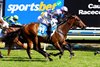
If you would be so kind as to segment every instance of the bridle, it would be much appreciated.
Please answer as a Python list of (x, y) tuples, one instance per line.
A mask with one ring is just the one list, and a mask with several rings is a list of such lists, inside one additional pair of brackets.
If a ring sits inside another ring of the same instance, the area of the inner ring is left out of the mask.
[(66, 33), (63, 33), (60, 29), (60, 27), (58, 31), (58, 28), (59, 26), (65, 23), (68, 23), (68, 20), (73, 16), (69, 16), (69, 18), (68, 16), (66, 20), (64, 17), (64, 22), (60, 23), (57, 27), (56, 33), (57, 32), (65, 36), (66, 36)]

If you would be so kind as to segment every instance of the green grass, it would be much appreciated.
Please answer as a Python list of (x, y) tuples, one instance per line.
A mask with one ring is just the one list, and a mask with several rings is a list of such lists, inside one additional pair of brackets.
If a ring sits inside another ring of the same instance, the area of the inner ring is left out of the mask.
[[(70, 61), (69, 56), (69, 52), (67, 51), (64, 52), (64, 54), (60, 60), (58, 56), (56, 57), (51, 56), (52, 59), (53, 57), (53, 61), (48, 61), (40, 54), (33, 50), (32, 51), (32, 55), (31, 53), (32, 58), (31, 60), (29, 59), (28, 58), (27, 54), (25, 50), (12, 50), (10, 56), (7, 56), (7, 50), (0, 50), (4, 56), (4, 58), (0, 58), (0, 67), (100, 67), (100, 55), (98, 55), (94, 56), (94, 52), (88, 51), (74, 51), (75, 55)], [(59, 51), (54, 50), (49, 50), (47, 52), (53, 52), (55, 53)]]

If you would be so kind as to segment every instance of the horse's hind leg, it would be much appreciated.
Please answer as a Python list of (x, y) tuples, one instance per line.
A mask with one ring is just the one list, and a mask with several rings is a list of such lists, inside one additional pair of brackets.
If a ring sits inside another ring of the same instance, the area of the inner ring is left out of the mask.
[(34, 42), (34, 50), (35, 50), (40, 53), (45, 57), (47, 58), (45, 59), (49, 59), (51, 61), (53, 60), (51, 59), (49, 54), (42, 49), (41, 50), (40, 42), (38, 42), (38, 37), (35, 37), (34, 40), (33, 44)]
[(8, 49), (8, 54), (7, 54), (9, 57), (11, 50), (11, 46), (9, 46)]
[(46, 56), (47, 61), (49, 59), (51, 61), (52, 61), (54, 60), (49, 57), (50, 56), (47, 52), (43, 51), (44, 50), (40, 48), (36, 48), (35, 50), (42, 54), (45, 58)]
[(54, 56), (58, 56), (59, 54), (59, 58), (61, 58), (64, 52), (64, 48), (63, 50), (62, 45), (61, 47), (57, 41), (54, 45), (56, 48), (57, 49), (61, 52), (55, 53), (57, 54), (49, 53)]
[(15, 43), (25, 49), (27, 49), (27, 46), (23, 46), (25, 45), (19, 40), (18, 36), (14, 39), (14, 43)]
[(5, 41), (5, 45), (8, 45), (8, 54), (7, 54), (9, 57), (11, 50), (11, 46), (12, 48), (13, 43), (6, 43)]
[(70, 52), (70, 59), (71, 59), (73, 55), (74, 57), (74, 53), (71, 51), (73, 50), (71, 44), (67, 44), (63, 47), (66, 49)]

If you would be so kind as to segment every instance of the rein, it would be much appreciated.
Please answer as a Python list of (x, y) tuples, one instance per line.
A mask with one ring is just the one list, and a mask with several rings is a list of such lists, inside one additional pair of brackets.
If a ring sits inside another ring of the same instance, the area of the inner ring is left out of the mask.
[(62, 32), (63, 31), (56, 30), (56, 32), (57, 32), (64, 35), (65, 36), (67, 35)]
[(68, 17), (66, 21), (66, 22), (65, 21), (61, 23), (57, 26), (57, 28), (56, 32), (57, 32), (64, 35), (65, 37), (66, 35), (66, 33), (64, 33), (60, 30), (57, 30), (60, 29), (59, 27), (58, 29), (59, 26), (63, 24), (67, 22), (68, 21)]
[(69, 15), (66, 20), (64, 17), (64, 21), (60, 23), (57, 27), (56, 33), (57, 32), (64, 35), (65, 37), (66, 35), (66, 33), (64, 33), (60, 30), (57, 30), (61, 28), (58, 28), (59, 26), (65, 23), (67, 23), (67, 22), (72, 16), (73, 15)]

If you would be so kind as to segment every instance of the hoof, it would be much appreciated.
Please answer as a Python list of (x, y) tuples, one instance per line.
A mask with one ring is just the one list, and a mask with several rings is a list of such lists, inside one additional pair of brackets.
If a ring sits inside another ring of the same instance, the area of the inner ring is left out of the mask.
[(96, 53), (95, 51), (94, 55), (98, 54)]
[(59, 59), (63, 58), (62, 57), (62, 55), (59, 55)]
[(50, 58), (49, 61), (53, 61), (54, 60)]
[(51, 55), (55, 55), (53, 53), (49, 53)]
[(72, 56), (70, 56), (70, 61), (72, 58)]
[(49, 61), (53, 61), (53, 59), (47, 57), (46, 60)]
[(3, 58), (3, 55), (0, 55), (0, 58)]
[(95, 54), (93, 55), (100, 54), (100, 51), (97, 51), (93, 53)]
[(74, 52), (73, 54), (72, 52), (72, 56), (75, 56)]
[(29, 59), (32, 59), (32, 57), (29, 57)]
[(74, 53), (70, 53), (70, 56), (75, 56), (75, 54)]

